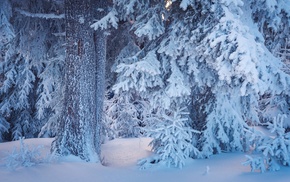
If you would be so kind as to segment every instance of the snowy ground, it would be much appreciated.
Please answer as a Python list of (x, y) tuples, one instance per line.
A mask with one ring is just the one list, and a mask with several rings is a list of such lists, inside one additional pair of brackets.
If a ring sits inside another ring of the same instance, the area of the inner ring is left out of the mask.
[[(14, 146), (19, 146), (19, 142), (0, 143), (0, 182), (89, 182), (149, 182), (160, 182), (164, 181), (169, 182), (222, 182), (272, 182), (290, 182), (290, 168), (282, 167), (280, 171), (276, 172), (267, 172), (263, 174), (257, 173), (251, 173), (249, 167), (240, 164), (246, 160), (243, 153), (230, 153), (213, 156), (209, 159), (205, 160), (189, 160), (183, 169), (170, 169), (161, 166), (144, 170), (140, 170), (135, 166), (138, 159), (152, 155), (147, 145), (151, 140), (147, 138), (141, 138), (139, 139), (119, 139), (111, 141), (103, 145), (102, 150), (102, 155), (106, 166), (92, 163), (86, 163), (69, 157), (60, 161), (48, 164), (43, 164), (27, 168), (21, 167), (13, 171), (5, 168), (5, 162), (3, 159)], [(24, 141), (31, 146), (44, 145), (43, 153), (49, 152), (50, 144), (53, 139), (29, 139)], [(205, 172), (209, 169), (208, 173)]]

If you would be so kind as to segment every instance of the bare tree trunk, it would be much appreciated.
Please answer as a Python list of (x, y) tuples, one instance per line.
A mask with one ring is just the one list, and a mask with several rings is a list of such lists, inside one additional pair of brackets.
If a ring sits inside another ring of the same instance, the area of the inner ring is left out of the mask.
[[(96, 85), (97, 83), (96, 92), (96, 114), (97, 112), (96, 119), (97, 123), (96, 128), (96, 138), (100, 138), (101, 136), (101, 128), (103, 108), (103, 104), (105, 95), (104, 96), (105, 90), (105, 85), (106, 85), (105, 81), (106, 59), (106, 55), (107, 37), (105, 31), (106, 30), (98, 30), (94, 32), (94, 38), (96, 53), (96, 66), (97, 70)], [(94, 0), (93, 5), (94, 7), (98, 7), (99, 9), (103, 9), (103, 11), (95, 11), (94, 15), (97, 19), (101, 19), (102, 17), (106, 15), (107, 11), (108, 2), (103, 0)], [(101, 145), (101, 140), (96, 140), (96, 145), (99, 146)], [(100, 150), (96, 151), (100, 154)]]

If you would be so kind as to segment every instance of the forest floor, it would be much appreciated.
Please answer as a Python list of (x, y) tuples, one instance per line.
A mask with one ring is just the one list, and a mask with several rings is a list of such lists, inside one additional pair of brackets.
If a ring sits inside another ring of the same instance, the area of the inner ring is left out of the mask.
[[(87, 163), (71, 157), (62, 158), (52, 162), (39, 164), (29, 167), (18, 167), (13, 170), (6, 168), (5, 162), (5, 158), (15, 148), (19, 147), (19, 141), (12, 142), (0, 143), (0, 181), (3, 182), (89, 182), (161, 182), (194, 182), (259, 182), (290, 182), (290, 167), (281, 167), (280, 171), (260, 173), (258, 172), (250, 172), (250, 167), (241, 165), (246, 161), (245, 153), (225, 153), (213, 156), (208, 159), (193, 160), (189, 159), (183, 169), (169, 168), (162, 166), (157, 166), (143, 170), (140, 170), (136, 164), (138, 160), (152, 155), (148, 145), (150, 138), (135, 138), (133, 139), (117, 139), (108, 142), (102, 146), (102, 160), (105, 165), (93, 163)], [(43, 145), (42, 154), (49, 153), (49, 151), (52, 139), (28, 139), (24, 141), (29, 147)]]

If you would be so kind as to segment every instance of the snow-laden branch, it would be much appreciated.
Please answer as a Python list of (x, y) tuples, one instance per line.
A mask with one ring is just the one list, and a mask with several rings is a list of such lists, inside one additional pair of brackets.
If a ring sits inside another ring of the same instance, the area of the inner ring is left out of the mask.
[(117, 22), (119, 21), (117, 17), (117, 13), (115, 9), (114, 9), (111, 11), (105, 16), (101, 19), (96, 22), (89, 27), (93, 28), (95, 30), (99, 29), (103, 30), (109, 28), (107, 27), (113, 26), (115, 28), (119, 27)]
[(61, 32), (59, 33), (52, 33), (53, 35), (58, 37), (65, 36), (67, 34), (65, 32)]
[(28, 17), (38, 18), (49, 19), (64, 19), (65, 17), (65, 15), (63, 14), (59, 14), (59, 15), (51, 13), (47, 14), (41, 13), (32, 13), (22, 10), (18, 8), (15, 10), (17, 11), (21, 14)]

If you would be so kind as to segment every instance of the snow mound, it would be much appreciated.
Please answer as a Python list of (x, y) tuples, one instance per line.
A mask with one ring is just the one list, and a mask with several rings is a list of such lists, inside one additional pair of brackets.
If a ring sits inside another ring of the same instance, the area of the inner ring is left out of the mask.
[(151, 155), (152, 155), (151, 148), (148, 144), (153, 140), (150, 138), (131, 138), (129, 139), (115, 139), (106, 143), (102, 145), (102, 149), (101, 158), (103, 164), (107, 166), (121, 167), (128, 166), (135, 166), (140, 159), (145, 158)]

